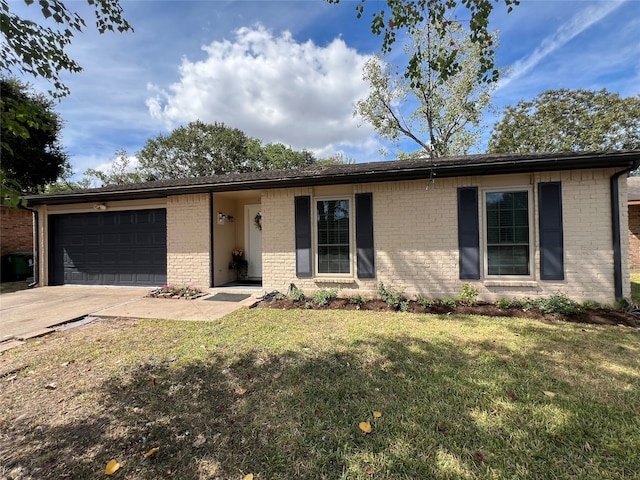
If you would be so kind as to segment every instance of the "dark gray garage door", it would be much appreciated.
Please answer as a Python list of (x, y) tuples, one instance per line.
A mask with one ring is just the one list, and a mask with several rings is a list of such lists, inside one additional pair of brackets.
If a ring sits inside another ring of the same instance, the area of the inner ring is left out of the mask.
[(49, 216), (50, 247), (49, 282), (55, 284), (154, 286), (166, 283), (167, 273), (166, 260), (167, 256), (166, 237), (166, 209), (161, 209), (147, 210), (54, 215)]

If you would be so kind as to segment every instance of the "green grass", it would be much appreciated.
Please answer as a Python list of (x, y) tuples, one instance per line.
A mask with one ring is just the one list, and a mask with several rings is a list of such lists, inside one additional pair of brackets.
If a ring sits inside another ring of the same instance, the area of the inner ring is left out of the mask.
[(638, 304), (640, 304), (640, 274), (631, 274), (631, 297), (632, 301)]
[[(123, 465), (114, 478), (241, 479), (250, 472), (258, 479), (640, 479), (640, 344), (637, 329), (503, 319), (343, 311), (286, 311), (256, 309), (239, 311), (216, 322), (106, 321), (30, 342), (1, 356), (0, 423), (1, 478), (98, 478), (112, 457)], [(366, 435), (357, 428), (361, 421), (370, 421), (374, 430)], [(156, 446), (161, 450), (149, 460), (143, 453)], [(382, 411), (382, 417), (374, 419), (372, 411)]]

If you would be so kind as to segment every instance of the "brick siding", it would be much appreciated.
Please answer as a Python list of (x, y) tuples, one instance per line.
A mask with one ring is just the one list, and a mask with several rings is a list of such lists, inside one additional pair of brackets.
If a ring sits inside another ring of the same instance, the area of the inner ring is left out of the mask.
[[(492, 301), (505, 297), (546, 297), (560, 291), (579, 301), (589, 299), (605, 303), (614, 303), (612, 234), (609, 181), (614, 169), (596, 169), (591, 170), (487, 177), (467, 177), (440, 179), (428, 185), (426, 180), (350, 185), (335, 187), (294, 188), (266, 191), (263, 195), (263, 285), (266, 291), (277, 289), (284, 292), (291, 282), (307, 291), (330, 286), (341, 286), (344, 293), (374, 294), (378, 282), (403, 291), (409, 296), (454, 297), (460, 292), (463, 282), (458, 278), (457, 187), (474, 185), (480, 188), (496, 188), (531, 187), (533, 202), (534, 271), (529, 279), (485, 279), (470, 281), (480, 292), (480, 299)], [(373, 280), (360, 280), (354, 275), (348, 279), (297, 278), (295, 274), (294, 201), (296, 195), (352, 197), (357, 192), (373, 192), (374, 236), (377, 278)], [(565, 281), (540, 281), (537, 203), (537, 183), (561, 180), (563, 200)], [(626, 206), (626, 183), (620, 181), (621, 204)], [(622, 232), (627, 230), (627, 210), (621, 208)], [(627, 279), (623, 285), (624, 296), (629, 296), (630, 283)], [(628, 271), (628, 255), (623, 260), (623, 271)], [(628, 239), (623, 235), (623, 253), (628, 247)]]
[(192, 286), (200, 288), (208, 288), (210, 284), (210, 229), (209, 196), (205, 194), (172, 196), (167, 198), (167, 283), (178, 286)]
[(29, 252), (33, 250), (33, 214), (29, 211), (4, 206), (0, 206), (0, 255), (16, 252)]

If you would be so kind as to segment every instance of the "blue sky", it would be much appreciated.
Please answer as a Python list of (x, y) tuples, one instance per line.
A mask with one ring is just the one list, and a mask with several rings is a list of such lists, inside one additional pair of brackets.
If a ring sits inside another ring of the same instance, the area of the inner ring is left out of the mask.
[[(385, 2), (367, 1), (365, 17), (357, 20), (355, 10), (358, 1), (345, 1), (333, 6), (321, 0), (259, 1), (164, 1), (150, 0), (122, 1), (125, 16), (134, 27), (135, 33), (99, 35), (91, 25), (91, 12), (84, 1), (72, 0), (64, 3), (87, 19), (88, 29), (76, 37), (68, 53), (85, 68), (82, 73), (63, 76), (72, 93), (56, 107), (65, 123), (62, 142), (78, 175), (88, 168), (105, 168), (121, 148), (133, 156), (148, 139), (194, 120), (223, 122), (265, 142), (280, 142), (324, 156), (339, 152), (359, 162), (381, 160), (380, 147), (393, 151), (371, 128), (352, 115), (355, 102), (367, 94), (367, 86), (362, 79), (362, 66), (369, 56), (378, 53), (381, 40), (369, 31), (372, 8)], [(493, 96), (497, 108), (530, 98), (547, 89), (566, 88), (607, 89), (625, 96), (640, 94), (640, 0), (607, 1), (567, 0), (524, 0), (508, 15), (503, 5), (497, 2), (490, 28), (500, 30), (500, 44), (497, 55), (498, 65), (510, 69)], [(21, 0), (10, 0), (12, 10), (38, 19), (37, 3), (27, 8)], [(27, 79), (37, 90), (46, 91), (49, 85), (38, 80)], [(487, 114), (485, 141), (495, 119)], [(406, 144), (407, 152), (417, 148)]]

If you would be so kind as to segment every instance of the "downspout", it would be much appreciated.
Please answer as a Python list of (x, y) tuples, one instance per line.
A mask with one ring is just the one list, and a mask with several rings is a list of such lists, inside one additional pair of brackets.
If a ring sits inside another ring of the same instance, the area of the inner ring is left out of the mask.
[(28, 288), (32, 288), (38, 285), (39, 281), (39, 215), (37, 209), (25, 206), (19, 207), (32, 212), (34, 220), (33, 247), (33, 283), (28, 284)]
[(620, 221), (619, 188), (619, 178), (623, 175), (628, 175), (629, 172), (636, 169), (640, 166), (640, 161), (635, 161), (633, 166), (618, 172), (611, 176), (611, 196), (612, 218), (613, 246), (614, 274), (614, 289), (616, 301), (623, 298), (623, 283), (622, 260)]
[(215, 270), (214, 261), (214, 254), (213, 256), (214, 248), (214, 209), (213, 192), (209, 192), (209, 220), (210, 226), (209, 249), (210, 277), (210, 283), (209, 287), (212, 288), (214, 287), (214, 274)]

